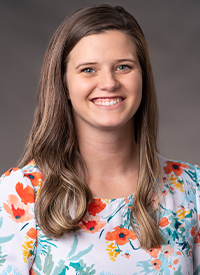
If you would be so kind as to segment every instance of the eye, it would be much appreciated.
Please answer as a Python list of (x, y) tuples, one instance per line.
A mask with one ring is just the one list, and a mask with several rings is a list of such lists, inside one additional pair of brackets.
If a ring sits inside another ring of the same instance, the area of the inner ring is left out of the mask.
[(94, 73), (96, 71), (94, 69), (90, 68), (85, 68), (81, 71), (84, 72), (88, 74)]
[(116, 69), (119, 71), (130, 70), (131, 68), (131, 66), (127, 65), (121, 65)]

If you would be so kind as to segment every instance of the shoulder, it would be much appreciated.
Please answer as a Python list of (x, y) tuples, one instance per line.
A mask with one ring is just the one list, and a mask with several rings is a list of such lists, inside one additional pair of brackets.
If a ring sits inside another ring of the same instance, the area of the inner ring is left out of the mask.
[(42, 174), (37, 167), (34, 161), (35, 160), (32, 161), (22, 168), (15, 167), (10, 169), (1, 176), (0, 181), (0, 186), (1, 194), (5, 195), (14, 191), (19, 195), (23, 193), (25, 196), (25, 194), (30, 196), (31, 194), (35, 196), (38, 193), (41, 186), (43, 182), (43, 176)]
[(176, 160), (168, 159), (161, 157), (160, 158), (160, 163), (163, 174), (164, 191), (170, 192), (173, 195), (180, 194), (185, 195), (186, 201), (187, 199), (191, 200), (195, 200), (197, 204), (199, 199), (200, 193), (200, 167), (186, 162)]
[(199, 183), (200, 171), (200, 167), (197, 165), (193, 165), (187, 162), (177, 160), (169, 159), (160, 156), (159, 155), (160, 163), (164, 176), (169, 175), (174, 175), (181, 178), (186, 177), (186, 175), (190, 175), (192, 180), (195, 182)]
[(20, 270), (20, 274), (27, 274), (35, 256), (36, 246), (36, 226), (34, 209), (34, 205), (42, 180), (42, 175), (36, 166), (34, 161), (32, 161), (27, 165), (20, 169), (16, 167), (8, 170), (7, 172), (3, 174), (0, 180), (0, 224), (1, 236), (0, 240), (1, 246), (1, 250), (3, 257), (3, 267), (0, 263), (0, 270), (11, 268), (8, 270)]

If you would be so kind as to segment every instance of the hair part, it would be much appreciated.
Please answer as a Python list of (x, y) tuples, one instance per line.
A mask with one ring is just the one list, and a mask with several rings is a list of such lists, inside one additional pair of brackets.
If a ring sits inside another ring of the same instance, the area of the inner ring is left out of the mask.
[[(85, 36), (100, 33), (111, 30), (119, 30), (130, 36), (137, 47), (137, 53), (142, 72), (143, 83), (142, 100), (139, 108), (134, 117), (135, 140), (139, 145), (139, 176), (131, 214), (131, 224), (139, 239), (142, 248), (158, 247), (163, 241), (159, 227), (159, 217), (155, 214), (158, 208), (154, 202), (155, 194), (160, 200), (162, 185), (162, 176), (157, 151), (157, 130), (158, 116), (155, 89), (151, 65), (149, 57), (147, 44), (143, 33), (137, 21), (123, 8), (118, 6), (114, 7), (106, 4), (88, 7), (77, 11), (66, 18), (52, 37), (45, 56), (42, 70), (37, 103), (33, 125), (25, 149), (25, 153), (20, 165), (24, 165), (33, 158), (44, 176), (45, 183), (42, 187), (35, 205), (36, 219), (43, 232), (52, 237), (58, 237), (64, 234), (79, 229), (78, 224), (83, 218), (87, 211), (89, 202), (93, 199), (86, 180), (86, 168), (79, 151), (73, 118), (71, 104), (68, 99), (66, 77), (68, 55), (76, 44)], [(72, 205), (76, 205), (73, 215), (71, 211)], [(132, 218), (133, 213), (136, 221), (136, 226)]]

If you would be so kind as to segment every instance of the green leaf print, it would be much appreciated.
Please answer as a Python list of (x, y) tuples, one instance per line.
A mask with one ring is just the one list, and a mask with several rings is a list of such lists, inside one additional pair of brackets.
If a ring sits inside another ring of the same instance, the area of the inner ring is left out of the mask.
[(179, 266), (178, 270), (174, 272), (174, 275), (183, 275), (183, 273), (181, 271), (181, 266)]
[[(11, 235), (4, 237), (0, 237), (0, 244), (7, 242), (11, 240), (12, 240), (15, 235), (16, 234), (11, 234)], [(1, 217), (0, 220), (0, 229), (2, 227), (3, 221), (3, 217)]]
[(83, 260), (78, 261), (80, 262), (74, 263), (70, 263), (70, 266), (74, 268), (76, 272), (78, 272), (79, 275), (91, 275), (95, 274), (96, 270), (94, 268), (93, 270), (94, 264), (89, 267), (88, 268), (86, 264), (84, 264)]
[(2, 227), (3, 221), (3, 217), (1, 217), (0, 220), (0, 229)]
[(200, 274), (200, 264), (194, 272), (193, 275), (197, 275)]
[(37, 268), (41, 271), (42, 271), (42, 264), (41, 259), (39, 255), (36, 255), (35, 260), (35, 264)]
[(68, 270), (66, 266), (62, 271), (62, 272), (58, 274), (60, 275), (66, 275), (66, 268)]
[(8, 255), (5, 254), (4, 256), (1, 250), (1, 246), (0, 248), (0, 266), (2, 266), (2, 264), (6, 261), (5, 257)]
[(193, 172), (189, 170), (185, 170), (185, 173), (189, 175), (189, 176), (192, 180), (192, 181), (196, 182), (196, 172), (195, 171)]
[[(8, 242), (12, 240), (15, 235), (16, 234), (11, 234), (11, 235), (3, 237), (0, 237), (0, 244)], [(2, 266), (2, 265), (6, 260), (5, 258), (7, 257), (6, 253), (5, 255), (1, 254), (3, 253), (1, 250), (1, 246), (0, 249), (0, 266)], [(0, 228), (2, 227), (3, 221), (3, 217), (1, 217), (0, 220)]]
[(110, 215), (109, 216), (104, 218), (105, 219), (107, 219), (108, 224), (112, 218), (125, 206), (125, 201), (122, 201), (118, 206), (118, 208), (114, 210), (114, 212)]
[(53, 275), (65, 275), (66, 273), (67, 266), (66, 268), (65, 264), (65, 261), (64, 260), (60, 260), (58, 264), (58, 266), (56, 266), (52, 274)]
[(8, 242), (13, 239), (13, 237), (16, 235), (14, 234), (9, 235), (11, 236), (4, 237), (0, 237), (0, 244), (7, 242)]
[(88, 248), (84, 250), (79, 252), (77, 255), (73, 256), (67, 260), (71, 261), (77, 261), (86, 254), (90, 252), (92, 249), (94, 245), (92, 243)]
[(51, 250), (51, 248), (49, 245), (48, 249), (47, 256), (46, 256), (43, 270), (44, 274), (48, 274), (47, 275), (51, 273), (53, 268), (54, 262), (52, 261), (52, 257), (53, 257), (51, 253), (50, 254)]
[(40, 234), (38, 235), (37, 240), (37, 250), (41, 250), (44, 255), (47, 255), (48, 251), (48, 247), (51, 246), (57, 247), (52, 241), (52, 240), (42, 233), (41, 229), (37, 226), (39, 225), (36, 225), (36, 230), (39, 231)]
[(67, 258), (71, 258), (70, 257), (75, 254), (78, 243), (78, 240), (77, 235), (74, 235), (74, 241), (71, 247), (71, 250), (68, 255)]
[(140, 266), (144, 268), (144, 271), (142, 271), (147, 273), (145, 274), (152, 272), (152, 270), (150, 268), (151, 265), (150, 264), (148, 261), (141, 261), (137, 263), (137, 266)]

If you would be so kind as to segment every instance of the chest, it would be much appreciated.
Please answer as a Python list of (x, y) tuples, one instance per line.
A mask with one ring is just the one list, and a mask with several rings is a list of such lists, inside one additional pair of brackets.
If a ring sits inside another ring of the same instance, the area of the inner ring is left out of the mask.
[[(162, 208), (161, 215), (160, 228), (165, 236), (166, 243), (159, 247), (146, 250), (140, 248), (139, 241), (137, 237), (131, 228), (130, 221), (130, 212), (133, 198), (130, 196), (125, 199), (109, 200), (96, 199), (89, 208), (87, 214), (80, 224), (81, 229), (74, 233), (67, 234), (58, 240), (51, 240), (44, 236), (38, 227), (37, 252), (33, 266), (34, 274), (55, 274), (108, 274), (112, 275), (143, 274), (174, 274), (177, 270), (178, 274), (192, 274), (193, 264), (192, 265), (193, 249), (193, 231), (195, 215), (193, 211), (184, 213), (178, 212), (179, 208), (175, 209), (170, 209), (166, 200), (166, 208)], [(170, 200), (170, 205), (173, 205)]]

